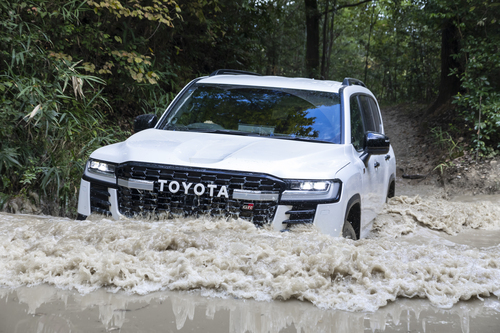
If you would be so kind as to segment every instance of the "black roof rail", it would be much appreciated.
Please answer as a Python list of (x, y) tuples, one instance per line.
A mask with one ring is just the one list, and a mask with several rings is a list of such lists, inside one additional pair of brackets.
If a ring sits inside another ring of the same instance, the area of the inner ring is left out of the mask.
[(229, 69), (218, 69), (210, 74), (210, 76), (222, 75), (226, 74), (241, 75), (250, 75), (261, 76), (261, 74), (256, 73), (252, 72), (239, 70)]
[(365, 84), (360, 80), (352, 78), (345, 78), (342, 83), (344, 85), (349, 86), (354, 85), (358, 85), (367, 88)]

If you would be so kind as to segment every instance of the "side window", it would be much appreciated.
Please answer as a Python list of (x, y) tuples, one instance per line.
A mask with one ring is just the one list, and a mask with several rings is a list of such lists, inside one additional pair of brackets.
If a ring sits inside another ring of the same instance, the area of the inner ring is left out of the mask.
[(356, 150), (360, 150), (363, 148), (364, 132), (363, 123), (360, 109), (357, 96), (351, 96), (350, 101), (350, 107), (351, 129), (351, 141)]
[(374, 113), (371, 108), (369, 97), (365, 95), (361, 95), (358, 97), (361, 105), (361, 109), (362, 115), (365, 131), (373, 131), (378, 132), (380, 127), (376, 123), (374, 117)]
[(380, 112), (378, 108), (377, 104), (373, 98), (369, 97), (369, 100), (373, 114), (376, 127), (377, 130), (375, 131), (382, 133), (381, 123)]

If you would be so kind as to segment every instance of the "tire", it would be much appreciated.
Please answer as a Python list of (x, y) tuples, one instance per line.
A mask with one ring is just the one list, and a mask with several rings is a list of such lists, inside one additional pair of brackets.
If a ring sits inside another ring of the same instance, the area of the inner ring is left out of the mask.
[(342, 236), (347, 239), (357, 240), (356, 232), (355, 231), (352, 225), (349, 221), (346, 220), (344, 223), (342, 231)]
[(387, 195), (386, 202), (391, 198), (395, 196), (395, 182), (393, 177), (391, 177), (391, 179), (389, 183)]
[(361, 218), (360, 203), (360, 199), (359, 195), (354, 195), (349, 201), (347, 205), (346, 213), (344, 219), (344, 223), (342, 229), (342, 237), (349, 239), (355, 240), (359, 239), (360, 228)]

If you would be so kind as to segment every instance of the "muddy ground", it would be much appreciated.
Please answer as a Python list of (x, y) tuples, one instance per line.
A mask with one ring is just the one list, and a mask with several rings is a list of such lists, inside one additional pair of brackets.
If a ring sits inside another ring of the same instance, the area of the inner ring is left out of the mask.
[(462, 195), (496, 194), (500, 193), (500, 158), (477, 158), (474, 152), (466, 148), (461, 150), (459, 146), (468, 146), (472, 145), (464, 137), (452, 139), (445, 133), (435, 130), (430, 126), (425, 127), (423, 116), (427, 106), (416, 104), (408, 104), (382, 108), (385, 132), (389, 137), (396, 154), (397, 164), (397, 185), (404, 187), (411, 185), (432, 185), (441, 189), (444, 196), (449, 198)]

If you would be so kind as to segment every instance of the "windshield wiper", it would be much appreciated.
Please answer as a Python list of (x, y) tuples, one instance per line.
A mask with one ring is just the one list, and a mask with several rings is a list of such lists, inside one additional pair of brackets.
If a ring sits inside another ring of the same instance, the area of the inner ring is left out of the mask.
[(220, 129), (200, 128), (198, 128), (194, 127), (170, 125), (165, 127), (165, 130), (184, 131), (186, 131), (204, 133), (228, 134), (232, 135), (249, 136), (261, 136), (257, 133), (247, 132), (237, 131), (239, 130)]
[(316, 138), (300, 137), (282, 136), (268, 136), (271, 138), (282, 139), (289, 140), (302, 141), (309, 142), (328, 143), (333, 143), (330, 141), (322, 140), (314, 139)]
[(182, 125), (174, 125), (170, 124), (166, 126), (165, 125), (164, 130), (181, 131), (187, 131), (191, 130), (186, 126)]
[(193, 129), (196, 131), (210, 133), (223, 134), (227, 134), (245, 136), (260, 136), (258, 133), (246, 132), (236, 130), (222, 129)]

